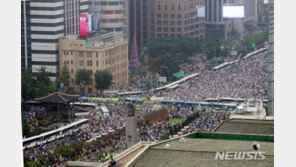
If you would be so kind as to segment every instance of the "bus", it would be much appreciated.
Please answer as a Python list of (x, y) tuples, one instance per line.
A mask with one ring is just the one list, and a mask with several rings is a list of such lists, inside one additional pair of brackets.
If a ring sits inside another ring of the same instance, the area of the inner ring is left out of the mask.
[(58, 128), (58, 129), (43, 133), (39, 135), (24, 139), (23, 140), (23, 149), (25, 149), (37, 146), (41, 144), (45, 144), (49, 142), (53, 141), (66, 136), (70, 131), (78, 131), (81, 127), (82, 129), (83, 125), (87, 124), (89, 120), (87, 119), (82, 119), (77, 121), (62, 127)]
[(72, 103), (74, 102), (70, 103), (72, 110), (76, 111), (75, 112), (75, 115), (78, 116), (84, 115), (88, 115), (90, 110), (95, 109), (97, 105), (94, 103), (78, 102), (76, 102)]
[(207, 98), (206, 97), (205, 102), (214, 103), (218, 103), (219, 101), (219, 99), (213, 98)]

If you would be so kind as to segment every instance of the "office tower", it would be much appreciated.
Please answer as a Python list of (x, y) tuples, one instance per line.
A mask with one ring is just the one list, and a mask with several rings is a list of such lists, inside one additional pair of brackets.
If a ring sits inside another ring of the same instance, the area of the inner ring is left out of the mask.
[(91, 13), (95, 13), (99, 12), (100, 14), (100, 29), (117, 32), (122, 32), (128, 35), (129, 35), (128, 28), (128, 5), (127, 0), (107, 0), (109, 1), (103, 0), (89, 0), (90, 2), (89, 12)]
[(45, 67), (50, 74), (50, 79), (54, 81), (59, 72), (58, 64), (59, 66), (58, 56), (59, 52), (58, 47), (58, 38), (66, 35), (79, 33), (79, 19), (79, 13), (87, 13), (88, 9), (88, 0), (50, 0), (52, 1), (44, 0), (22, 0), (22, 35), (22, 72), (27, 68), (33, 72), (37, 72), (41, 67)]

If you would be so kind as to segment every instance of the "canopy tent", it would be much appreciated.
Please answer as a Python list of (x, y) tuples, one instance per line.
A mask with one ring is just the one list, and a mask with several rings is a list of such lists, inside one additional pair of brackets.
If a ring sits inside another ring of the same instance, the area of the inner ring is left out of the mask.
[(87, 97), (78, 97), (78, 100), (87, 100)]

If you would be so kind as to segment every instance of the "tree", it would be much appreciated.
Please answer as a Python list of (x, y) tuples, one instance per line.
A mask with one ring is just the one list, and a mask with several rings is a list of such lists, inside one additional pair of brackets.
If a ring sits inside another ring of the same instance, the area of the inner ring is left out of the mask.
[(174, 38), (169, 37), (166, 37), (162, 38), (157, 38), (148, 43), (148, 49), (149, 57), (154, 58), (160, 55), (164, 55), (169, 54), (176, 57), (177, 60), (182, 61), (189, 61), (188, 58), (192, 56), (197, 52), (198, 48), (198, 44), (194, 39), (186, 37)]
[(171, 55), (168, 54), (164, 56), (163, 66), (161, 66), (160, 73), (161, 75), (165, 76), (170, 80), (174, 79), (173, 78), (173, 73), (179, 72), (180, 70), (180, 68), (179, 63), (177, 59)]
[(151, 67), (150, 67), (152, 71), (157, 72), (159, 72), (161, 66), (163, 66), (164, 58), (164, 56), (162, 55), (158, 55), (160, 56), (155, 57), (151, 63)]
[(64, 65), (60, 72), (59, 76), (57, 77), (57, 81), (56, 81), (58, 89), (59, 88), (61, 83), (63, 83), (65, 87), (69, 86), (70, 80), (70, 75), (69, 68), (66, 64), (65, 62)]
[(49, 73), (47, 72), (46, 71), (45, 67), (41, 67), (35, 75), (36, 77), (36, 83), (35, 85), (37, 97), (42, 97), (54, 92), (55, 90), (54, 84), (51, 81), (49, 77)]
[(80, 86), (80, 92), (83, 84), (83, 90), (85, 89), (86, 85), (89, 85), (91, 81), (91, 72), (90, 70), (82, 69), (78, 69), (75, 75), (75, 84)]
[(22, 73), (21, 84), (21, 90), (22, 98), (26, 100), (32, 98), (34, 98), (36, 93), (35, 91), (34, 82), (35, 82), (33, 78), (32, 77), (32, 73), (30, 71), (26, 70), (26, 71)]
[(28, 137), (29, 137), (31, 132), (30, 127), (28, 123), (25, 118), (24, 113), (22, 110), (22, 116), (21, 114), (22, 118), (22, 135)]
[(99, 92), (100, 90), (101, 96), (103, 91), (104, 90), (110, 89), (109, 88), (112, 84), (113, 78), (112, 74), (108, 71), (106, 70), (102, 70), (104, 71), (96, 71), (95, 76), (95, 87)]

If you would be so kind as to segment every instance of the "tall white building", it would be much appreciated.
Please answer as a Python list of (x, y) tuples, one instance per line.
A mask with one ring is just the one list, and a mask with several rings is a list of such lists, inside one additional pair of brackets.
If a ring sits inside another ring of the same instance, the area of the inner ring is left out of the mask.
[(28, 69), (33, 72), (37, 72), (41, 67), (45, 67), (50, 74), (51, 80), (54, 80), (58, 74), (59, 61), (58, 54), (59, 50), (58, 45), (58, 41), (59, 37), (66, 35), (75, 34), (79, 34), (79, 14), (86, 13), (88, 12), (88, 0), (22, 0), (22, 43), (22, 70)]

